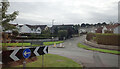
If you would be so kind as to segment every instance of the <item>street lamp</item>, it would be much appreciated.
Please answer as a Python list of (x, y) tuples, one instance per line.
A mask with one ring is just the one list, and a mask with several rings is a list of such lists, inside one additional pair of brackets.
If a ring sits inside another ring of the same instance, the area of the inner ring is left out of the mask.
[(52, 42), (54, 37), (53, 36), (53, 30), (54, 18), (52, 21)]

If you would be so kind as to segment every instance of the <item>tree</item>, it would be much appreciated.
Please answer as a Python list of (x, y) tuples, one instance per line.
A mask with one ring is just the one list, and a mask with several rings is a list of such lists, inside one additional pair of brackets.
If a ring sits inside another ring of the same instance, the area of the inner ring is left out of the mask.
[(89, 27), (91, 25), (87, 23), (86, 26), (87, 27)]
[(107, 25), (107, 23), (105, 22), (103, 22), (102, 25)]
[(67, 30), (59, 30), (58, 33), (60, 40), (62, 39), (63, 41), (63, 38), (66, 38), (68, 33), (67, 34)]
[(13, 30), (15, 31), (12, 31), (12, 35), (15, 37), (19, 35), (19, 32), (17, 30)]
[(97, 23), (97, 27), (98, 25), (100, 28), (101, 24), (102, 23)]
[(57, 35), (58, 33), (58, 29), (59, 31), (58, 27), (55, 27), (54, 30), (54, 34)]
[(15, 11), (11, 14), (7, 14), (8, 6), (9, 8), (10, 4), (7, 0), (7, 2), (1, 2), (2, 6), (2, 22), (1, 22), (3, 29), (3, 31), (16, 29), (16, 27), (11, 24), (8, 24), (12, 21), (15, 20), (18, 14), (18, 11)]
[(47, 30), (43, 30), (42, 33), (43, 36), (44, 34), (44, 37), (50, 37), (50, 30), (48, 28)]
[(80, 27), (79, 23), (78, 25), (74, 25), (74, 34), (78, 34), (78, 30)]
[(81, 27), (85, 27), (87, 26), (83, 23), (82, 22)]

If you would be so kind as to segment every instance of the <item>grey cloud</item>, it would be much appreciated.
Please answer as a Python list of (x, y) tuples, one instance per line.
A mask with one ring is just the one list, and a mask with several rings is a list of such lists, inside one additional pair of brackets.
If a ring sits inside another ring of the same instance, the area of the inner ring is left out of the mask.
[[(97, 7), (97, 4), (96, 6), (94, 5), (90, 5), (92, 4), (87, 5), (88, 2), (86, 1), (83, 2), (87, 2), (83, 4), (81, 2), (79, 6), (79, 2), (77, 7), (75, 4), (72, 4), (73, 0), (69, 0), (72, 2), (64, 2), (64, 0), (62, 0), (57, 2), (58, 1), (50, 2), (51, 1), (45, 2), (11, 2), (11, 9), (10, 7), (9, 12), (11, 12), (15, 10), (17, 10), (21, 13), (20, 14), (17, 19), (18, 20), (20, 21), (18, 22), (25, 24), (23, 23), (39, 24), (46, 24), (51, 25), (51, 20), (54, 19), (55, 19), (56, 23), (54, 24), (60, 24), (67, 23), (65, 24), (71, 23), (75, 24), (85, 22), (90, 23), (94, 23), (106, 21), (106, 22), (113, 21), (117, 22), (117, 2), (114, 2), (110, 3), (108, 7), (106, 7), (106, 4), (105, 7), (101, 8)], [(27, 15), (31, 14), (31, 17), (27, 16)], [(94, 1), (90, 0), (92, 1), (88, 1), (92, 3)], [(23, 13), (24, 15), (24, 16), (22, 15)], [(32, 16), (33, 18), (33, 19), (31, 18)], [(106, 8), (107, 9), (103, 9), (105, 8)], [(24, 18), (26, 19), (23, 19)], [(30, 18), (32, 19), (29, 19)]]

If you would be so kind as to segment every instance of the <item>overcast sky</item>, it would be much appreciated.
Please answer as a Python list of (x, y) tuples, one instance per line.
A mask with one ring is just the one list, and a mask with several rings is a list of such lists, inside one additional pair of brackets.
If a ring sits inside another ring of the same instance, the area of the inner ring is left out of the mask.
[(12, 2), (10, 2), (10, 6), (9, 11), (10, 13), (16, 10), (20, 11), (19, 12), (19, 14), (17, 18), (14, 22), (20, 24), (46, 24), (50, 26), (53, 18), (55, 20), (54, 24), (73, 24), (90, 23), (107, 22), (113, 21), (116, 22), (118, 21), (118, 1), (120, 0), (38, 0), (27, 0), (23, 1), (17, 0), (18, 2), (14, 2), (15, 0), (12, 0)]

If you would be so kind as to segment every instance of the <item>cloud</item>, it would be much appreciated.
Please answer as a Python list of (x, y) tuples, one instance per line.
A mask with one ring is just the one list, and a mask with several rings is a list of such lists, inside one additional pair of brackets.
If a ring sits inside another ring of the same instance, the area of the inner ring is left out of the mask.
[(85, 23), (91, 23), (104, 22), (104, 21), (108, 22), (112, 21), (117, 22), (117, 10), (118, 0), (108, 0), (110, 1), (104, 0), (28, 0), (30, 1), (26, 0), (23, 1), (17, 0), (17, 2), (13, 2), (16, 0), (12, 0), (11, 5), (10, 9), (9, 7), (9, 12), (13, 12), (14, 10), (18, 10), (20, 13), (18, 17), (17, 18), (18, 20), (22, 20), (23, 18), (23, 21), (27, 23), (28, 20), (31, 24), (42, 24), (40, 23), (49, 24), (50, 26), (52, 19), (55, 19), (55, 23), (53, 24), (68, 24), (70, 23), (75, 24), (79, 23), (79, 24), (84, 22)]

